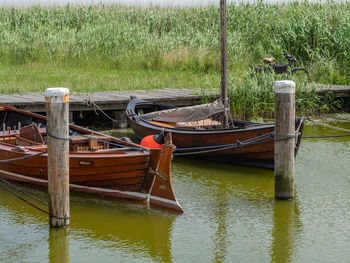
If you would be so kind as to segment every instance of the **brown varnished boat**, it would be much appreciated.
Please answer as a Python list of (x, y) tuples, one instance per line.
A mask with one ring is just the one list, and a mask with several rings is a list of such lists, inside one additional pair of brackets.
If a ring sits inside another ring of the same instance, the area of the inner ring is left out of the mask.
[[(158, 134), (163, 130), (172, 134), (173, 143), (176, 147), (175, 155), (181, 155), (197, 157), (215, 161), (233, 163), (258, 167), (269, 168), (273, 168), (274, 164), (274, 124), (268, 123), (269, 124), (256, 123), (245, 121), (229, 119), (227, 128), (222, 128), (220, 115), (226, 110), (220, 99), (212, 104), (208, 104), (195, 106), (178, 108), (153, 102), (135, 98), (131, 98), (126, 111), (127, 118), (129, 126), (136, 134), (140, 138), (152, 134)], [(296, 125), (295, 154), (296, 154), (301, 141), (304, 123), (302, 118), (296, 118)]]
[[(74, 125), (70, 125), (71, 134), (69, 159), (70, 187), (71, 191), (75, 191), (98, 194), (108, 197), (122, 198), (145, 201), (152, 205), (168, 208), (180, 212), (184, 212), (177, 201), (172, 189), (170, 172), (173, 148), (171, 135), (167, 136), (166, 141), (162, 149), (148, 149), (124, 139), (120, 139)], [(0, 133), (0, 178), (40, 185), (47, 186), (47, 147), (45, 143), (47, 138), (46, 129), (46, 117), (41, 115), (20, 110), (8, 105), (0, 104), (0, 117), (3, 129)]]

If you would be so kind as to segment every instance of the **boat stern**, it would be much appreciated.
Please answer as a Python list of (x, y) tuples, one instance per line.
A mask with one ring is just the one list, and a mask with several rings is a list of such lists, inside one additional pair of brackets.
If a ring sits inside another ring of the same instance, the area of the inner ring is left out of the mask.
[(152, 178), (152, 182), (150, 186), (148, 201), (149, 204), (159, 206), (173, 210), (181, 213), (185, 213), (183, 209), (178, 202), (172, 188), (171, 181), (171, 170), (172, 154), (176, 146), (172, 145), (171, 134), (168, 134), (165, 139), (165, 143), (162, 147), (161, 151), (155, 149), (151, 150), (152, 157), (151, 158), (151, 165), (148, 172), (149, 177)]

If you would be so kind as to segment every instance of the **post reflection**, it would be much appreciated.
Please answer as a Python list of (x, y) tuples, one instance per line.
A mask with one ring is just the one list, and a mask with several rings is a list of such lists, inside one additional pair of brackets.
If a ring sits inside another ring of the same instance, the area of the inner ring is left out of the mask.
[(49, 257), (50, 263), (66, 263), (70, 262), (69, 241), (69, 229), (68, 227), (66, 228), (50, 228), (49, 233)]
[(226, 210), (227, 206), (226, 199), (225, 202), (220, 202), (218, 205), (216, 213), (218, 221), (216, 222), (217, 224), (217, 231), (215, 232), (214, 239), (214, 262), (226, 262), (228, 240), (227, 241), (228, 232), (227, 234), (228, 228), (228, 224), (227, 220), (228, 214)]
[(292, 260), (297, 235), (300, 231), (301, 227), (299, 216), (299, 211), (298, 207), (297, 198), (291, 201), (279, 200), (275, 200), (274, 204), (273, 213), (273, 221), (274, 225), (272, 233), (273, 241), (271, 251), (271, 261), (276, 263), (285, 262), (291, 262)]

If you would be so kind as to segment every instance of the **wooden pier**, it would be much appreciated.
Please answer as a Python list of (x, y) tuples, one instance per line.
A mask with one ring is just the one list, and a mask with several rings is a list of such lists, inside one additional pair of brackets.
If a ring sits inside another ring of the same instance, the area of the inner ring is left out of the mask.
[(317, 89), (316, 90), (317, 93), (322, 94), (329, 92), (335, 96), (336, 98), (345, 97), (349, 98), (350, 96), (350, 86), (342, 85), (321, 85), (321, 87)]
[[(137, 90), (131, 91), (127, 90), (117, 91), (106, 91), (91, 93), (70, 93), (70, 111), (87, 111), (94, 110), (94, 106), (92, 102), (96, 103), (102, 110), (125, 110), (131, 96), (166, 104), (179, 106), (192, 105), (200, 103), (204, 95), (202, 95), (200, 90), (186, 89), (181, 89), (177, 90), (171, 89), (154, 89), (150, 90)], [(0, 94), (0, 103), (9, 104), (28, 111), (37, 112), (45, 112), (45, 104), (44, 93), (27, 93), (23, 94)], [(315, 91), (319, 93), (331, 92), (336, 97), (350, 97), (350, 86), (334, 85), (323, 85)], [(210, 98), (220, 98), (219, 91), (218, 89), (216, 94), (214, 90), (211, 94), (206, 90), (205, 97)]]
[[(131, 95), (139, 98), (177, 106), (192, 105), (200, 103), (203, 96), (200, 91), (188, 89), (175, 90), (173, 89), (156, 89), (152, 90), (143, 90), (131, 91), (127, 90), (119, 91), (107, 91), (91, 93), (70, 93), (70, 111), (92, 111), (96, 109), (96, 104), (102, 110), (114, 110), (116, 111), (125, 110)], [(43, 93), (28, 93), (24, 94), (0, 94), (0, 103), (9, 104), (21, 109), (34, 112), (45, 112), (45, 101)], [(220, 96), (217, 94), (206, 94), (205, 97), (215, 98)]]
[[(69, 105), (70, 111), (69, 121), (78, 125), (93, 127), (101, 127), (100, 123), (110, 123), (110, 126), (117, 128), (123, 128), (127, 126), (125, 110), (129, 101), (131, 96), (170, 105), (181, 106), (193, 105), (201, 103), (204, 95), (199, 91), (188, 89), (175, 90), (173, 89), (154, 89), (150, 90), (139, 90), (131, 91), (127, 90), (119, 91), (106, 91), (91, 93), (71, 93)], [(23, 110), (44, 114), (46, 111), (44, 93), (27, 93), (25, 94), (4, 94), (0, 95), (0, 103), (11, 105)], [(207, 93), (205, 95), (206, 98), (218, 98), (220, 95)], [(102, 109), (103, 114), (99, 113)]]
[[(70, 93), (70, 122), (74, 122), (79, 125), (86, 125), (81, 119), (91, 119), (92, 115), (87, 115), (91, 112), (97, 112), (100, 110), (108, 112), (112, 119), (116, 120), (117, 126), (122, 127), (126, 127), (126, 118), (124, 112), (131, 96), (170, 105), (181, 106), (193, 105), (201, 103), (204, 96), (208, 98), (220, 98), (219, 90), (205, 91), (205, 95), (202, 94), (200, 90), (186, 89), (181, 89), (177, 90), (164, 88), (166, 89), (139, 90), (129, 91), (130, 90), (114, 91), (104, 91), (92, 93)], [(0, 94), (0, 103), (12, 105), (18, 108), (33, 112), (42, 113), (46, 113), (45, 104), (44, 93), (28, 93), (24, 94)], [(350, 91), (350, 86), (333, 85), (331, 86), (323, 85), (315, 91), (321, 94), (329, 91), (336, 97), (346, 98), (347, 104), (349, 103)], [(344, 105), (346, 109), (350, 106)]]

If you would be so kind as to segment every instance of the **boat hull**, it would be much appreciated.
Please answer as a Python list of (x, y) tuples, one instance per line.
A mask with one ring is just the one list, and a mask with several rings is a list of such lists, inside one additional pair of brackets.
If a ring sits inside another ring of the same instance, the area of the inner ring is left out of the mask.
[[(163, 130), (172, 134), (174, 144), (177, 148), (174, 156), (184, 156), (197, 157), (214, 161), (232, 163), (260, 167), (273, 168), (274, 164), (274, 124), (258, 124), (240, 128), (240, 127), (235, 128), (206, 130), (198, 130), (178, 128), (164, 127), (145, 120), (136, 113), (137, 109), (143, 109), (145, 106), (145, 111), (152, 112), (152, 103), (146, 101), (134, 99), (130, 101), (127, 111), (127, 118), (129, 126), (136, 134), (140, 138), (153, 134), (158, 134)], [(303, 126), (302, 120), (296, 119), (296, 126), (298, 129), (298, 135), (296, 141), (296, 153), (300, 143)], [(160, 104), (156, 104), (157, 110), (162, 109)]]
[[(69, 175), (70, 189), (73, 191), (97, 194), (108, 197), (122, 198), (145, 201), (149, 204), (166, 208), (180, 212), (184, 211), (178, 203), (171, 187), (171, 173), (170, 169), (173, 149), (174, 147), (171, 142), (171, 134), (166, 139), (167, 143), (163, 145), (162, 149), (148, 149), (136, 144), (76, 126), (70, 124), (70, 129), (80, 133), (70, 139), (69, 168)], [(32, 141), (27, 138), (22, 138), (32, 129), (28, 126), (21, 129), (0, 131), (0, 178), (43, 186), (48, 186), (48, 157), (47, 148), (45, 144)], [(2, 104), (0, 114), (8, 121), (5, 125), (13, 125), (18, 120), (37, 123), (45, 125), (45, 117), (19, 110)], [(90, 141), (95, 141), (93, 150), (89, 150)], [(42, 128), (41, 134), (45, 139), (46, 133)], [(157, 175), (164, 169), (161, 176)], [(95, 140), (97, 134), (99, 139)], [(41, 130), (36, 128), (39, 133)]]

